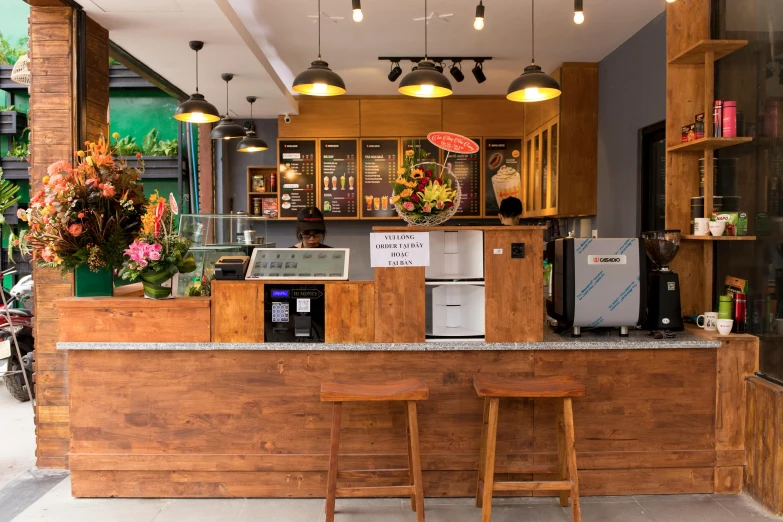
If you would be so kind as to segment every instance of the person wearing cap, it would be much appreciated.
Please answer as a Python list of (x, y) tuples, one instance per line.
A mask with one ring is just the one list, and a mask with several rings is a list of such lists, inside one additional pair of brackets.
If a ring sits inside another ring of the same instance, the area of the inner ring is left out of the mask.
[(326, 229), (323, 215), (317, 207), (312, 206), (302, 209), (298, 214), (297, 219), (296, 234), (299, 241), (293, 248), (332, 248), (322, 243), (326, 235)]

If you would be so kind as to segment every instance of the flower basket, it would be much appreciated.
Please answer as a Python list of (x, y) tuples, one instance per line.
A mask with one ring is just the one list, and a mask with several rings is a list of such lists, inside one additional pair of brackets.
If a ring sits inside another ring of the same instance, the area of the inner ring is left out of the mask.
[[(448, 167), (438, 163), (425, 161), (405, 167), (401, 167), (394, 191), (395, 208), (399, 216), (411, 226), (439, 226), (453, 217), (458, 210), (461, 200), (461, 188), (459, 182)], [(421, 182), (416, 186), (410, 185), (420, 180), (428, 180), (426, 184)], [(423, 172), (423, 178), (415, 178), (417, 171)], [(413, 191), (410, 196), (402, 196), (407, 193), (406, 189)], [(444, 208), (438, 208), (442, 202)], [(417, 201), (410, 201), (411, 197)]]
[(178, 270), (174, 266), (170, 266), (157, 271), (142, 273), (140, 276), (142, 283), (145, 298), (152, 299), (169, 299), (176, 298), (178, 286)]

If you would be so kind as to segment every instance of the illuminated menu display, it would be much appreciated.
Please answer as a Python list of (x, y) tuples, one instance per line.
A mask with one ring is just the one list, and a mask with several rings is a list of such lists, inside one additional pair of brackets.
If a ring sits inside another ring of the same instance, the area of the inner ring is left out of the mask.
[(400, 163), (398, 158), (399, 140), (395, 139), (369, 139), (361, 141), (362, 179), (362, 197), (361, 208), (363, 217), (384, 218), (390, 218), (397, 217), (397, 213), (391, 202), (394, 184)]
[(358, 191), (357, 164), (357, 140), (321, 140), (320, 145), (320, 174), (321, 182), (319, 186), (322, 194), (322, 209), (325, 217), (339, 217), (354, 218), (358, 217), (357, 195)]
[(489, 218), (498, 214), (500, 202), (507, 197), (517, 197), (521, 202), (523, 198), (522, 183), (522, 140), (518, 138), (510, 139), (486, 139), (484, 144), (486, 162), (485, 179), (485, 215)]
[(315, 140), (299, 140), (295, 141), (279, 141), (279, 162), (280, 210), (279, 214), (281, 218), (295, 218), (300, 210), (306, 207), (316, 205), (316, 169), (315, 156), (316, 144)]
[[(440, 162), (440, 149), (425, 138), (404, 139), (402, 142), (403, 154), (409, 150), (414, 150), (417, 154), (417, 158), (421, 158), (426, 153), (426, 159), (419, 161), (436, 162), (436, 163)], [(422, 150), (424, 154), (421, 153)]]
[[(444, 157), (447, 168), (449, 168), (460, 184), (461, 190), (461, 202), (455, 216), (476, 217), (481, 217), (481, 154), (480, 150), (472, 154), (463, 154), (449, 153)], [(476, 143), (480, 143), (480, 138), (472, 138)]]

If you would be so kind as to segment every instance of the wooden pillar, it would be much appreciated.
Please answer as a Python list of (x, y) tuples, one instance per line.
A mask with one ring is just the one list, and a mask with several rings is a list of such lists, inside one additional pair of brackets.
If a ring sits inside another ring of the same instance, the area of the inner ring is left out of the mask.
[(199, 194), (199, 205), (200, 213), (205, 214), (209, 214), (213, 212), (213, 203), (214, 199), (213, 188), (213, 181), (214, 177), (213, 168), (213, 153), (212, 142), (210, 135), (212, 128), (212, 124), (200, 124), (197, 126), (198, 132), (198, 172)]
[[(32, 6), (29, 20), (31, 71), (30, 99), (31, 159), (31, 189), (33, 193), (41, 189), (48, 165), (59, 160), (71, 161), (83, 137), (92, 140), (108, 133), (108, 32), (90, 19), (81, 22), (81, 31), (77, 31), (82, 14), (67, 6)], [(67, 366), (66, 354), (57, 352), (58, 318), (52, 303), (57, 299), (73, 295), (73, 276), (62, 277), (57, 270), (34, 268), (35, 294), (35, 345), (36, 351), (35, 382), (37, 402), (36, 410), (37, 466), (43, 468), (67, 468), (68, 441)], [(83, 76), (79, 76), (77, 66), (84, 63)], [(78, 55), (79, 41), (83, 41), (83, 53)], [(79, 104), (79, 91), (83, 102)]]

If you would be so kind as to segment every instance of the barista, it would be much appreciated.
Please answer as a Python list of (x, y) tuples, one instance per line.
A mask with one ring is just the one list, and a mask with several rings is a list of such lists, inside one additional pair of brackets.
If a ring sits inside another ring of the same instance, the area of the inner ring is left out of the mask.
[(514, 226), (518, 225), (523, 212), (522, 203), (518, 198), (512, 196), (504, 199), (501, 202), (498, 215), (502, 225), (510, 226)]
[(322, 243), (326, 235), (326, 229), (323, 215), (317, 207), (312, 206), (302, 209), (298, 214), (297, 219), (296, 234), (299, 241), (293, 248), (332, 248)]

